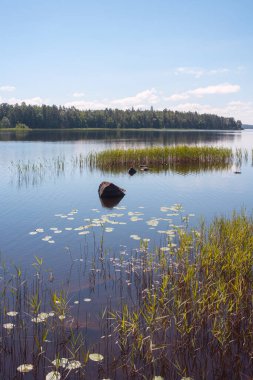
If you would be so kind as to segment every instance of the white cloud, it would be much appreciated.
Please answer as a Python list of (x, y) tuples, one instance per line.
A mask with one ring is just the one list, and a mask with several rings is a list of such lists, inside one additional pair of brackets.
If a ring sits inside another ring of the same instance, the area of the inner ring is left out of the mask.
[(27, 104), (34, 105), (40, 105), (48, 103), (46, 99), (43, 100), (41, 97), (36, 97), (24, 99), (20, 99), (16, 98), (13, 97), (13, 98), (8, 99), (7, 103), (12, 104), (21, 104), (23, 102)]
[(15, 91), (16, 88), (14, 86), (8, 85), (2, 85), (4, 86), (0, 86), (0, 91), (5, 92), (11, 92)]
[(244, 124), (253, 124), (253, 102), (232, 101), (228, 103), (221, 107), (216, 107), (208, 104), (190, 103), (183, 103), (169, 107), (170, 109), (185, 112), (189, 111), (194, 112), (202, 113), (215, 114), (226, 117), (234, 117), (237, 121), (237, 119), (241, 120)]
[(174, 94), (170, 96), (165, 98), (165, 100), (176, 101), (185, 100), (183, 99), (188, 99), (189, 97), (190, 96), (186, 93), (177, 93), (179, 94)]
[(168, 97), (166, 97), (166, 100), (175, 101), (186, 99), (190, 98), (191, 96), (198, 97), (202, 97), (206, 95), (222, 95), (227, 94), (236, 93), (240, 91), (240, 87), (239, 85), (235, 85), (228, 83), (222, 83), (224, 84), (213, 85), (204, 87), (200, 87), (195, 89), (176, 94), (174, 94)]
[(195, 78), (199, 78), (204, 75), (205, 70), (200, 68), (182, 67), (178, 67), (177, 69), (176, 67), (175, 73), (176, 75), (185, 74), (194, 76)]
[(78, 100), (74, 101), (67, 102), (63, 105), (66, 107), (74, 107), (81, 110), (90, 109), (96, 110), (100, 109), (104, 109), (108, 107), (109, 107), (108, 103), (95, 100), (93, 101), (83, 100), (77, 101)]
[(151, 90), (146, 90), (138, 93), (134, 96), (122, 98), (120, 99), (116, 99), (112, 101), (112, 105), (113, 105), (117, 108), (122, 108), (124, 109), (132, 107), (139, 108), (144, 108), (149, 107), (154, 104), (158, 103), (159, 99), (157, 92), (153, 87)]
[(72, 96), (77, 98), (82, 97), (85, 95), (83, 92), (74, 92), (72, 95)]
[(212, 86), (202, 87), (189, 91), (188, 90), (188, 94), (198, 96), (196, 97), (201, 97), (205, 95), (222, 94), (228, 94), (235, 93), (240, 91), (240, 86), (227, 83), (223, 84), (215, 85)]
[(198, 67), (179, 67), (174, 71), (175, 75), (190, 75), (197, 79), (203, 76), (209, 76), (223, 74), (230, 72), (231, 71), (227, 68), (207, 69), (202, 68)]
[(133, 108), (131, 107), (143, 109), (149, 108), (153, 105), (157, 104), (161, 100), (156, 90), (153, 87), (152, 89), (148, 89), (138, 93), (136, 95), (128, 97), (109, 100), (106, 99), (101, 101), (93, 100), (95, 101), (85, 101), (87, 100), (79, 101), (73, 101), (65, 103), (65, 107), (69, 107), (73, 106), (80, 109), (100, 109), (111, 108), (116, 109), (114, 108), (124, 109)]

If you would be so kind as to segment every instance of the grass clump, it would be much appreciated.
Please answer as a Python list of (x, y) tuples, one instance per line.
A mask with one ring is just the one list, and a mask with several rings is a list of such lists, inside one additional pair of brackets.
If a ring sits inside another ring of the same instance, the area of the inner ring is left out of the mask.
[(175, 164), (193, 164), (213, 166), (221, 165), (222, 166), (232, 164), (233, 158), (233, 154), (232, 149), (228, 148), (201, 146), (188, 146), (184, 145), (182, 146), (153, 147), (138, 149), (118, 149), (108, 150), (96, 153), (92, 153), (88, 156), (87, 161), (90, 167), (96, 167), (103, 170), (124, 167), (144, 165), (165, 166), (167, 165), (172, 166)]
[[(140, 250), (134, 250), (128, 258), (111, 257), (100, 250), (89, 259), (80, 272), (81, 261), (76, 262), (77, 270), (74, 274), (80, 273), (79, 284), (88, 283), (90, 288), (95, 288), (99, 282), (99, 293), (103, 284), (108, 290), (109, 299), (99, 315), (99, 328), (92, 338), (88, 338), (87, 318), (86, 312), (94, 319), (94, 313), (84, 298), (85, 307), (74, 301), (77, 297), (76, 290), (68, 277), (66, 284), (53, 284), (44, 268), (43, 259), (36, 257), (33, 264), (34, 272), (29, 276), (15, 265), (10, 273), (3, 262), (0, 266), (0, 329), (1, 333), (0, 348), (0, 374), (4, 378), (15, 378), (17, 371), (34, 371), (36, 378), (45, 378), (53, 371), (61, 374), (62, 378), (84, 379), (92, 377), (96, 378), (147, 379), (159, 378), (180, 379), (184, 378), (201, 379), (236, 379), (253, 377), (252, 359), (253, 355), (253, 299), (252, 295), (253, 279), (253, 219), (243, 212), (239, 214), (234, 213), (231, 218), (216, 218), (208, 227), (203, 224), (199, 230), (188, 231), (182, 226), (173, 228), (173, 244), (170, 235), (166, 238), (166, 246), (150, 250), (144, 239), (140, 242)], [(84, 269), (90, 260), (90, 271), (85, 274)], [(82, 289), (77, 289), (81, 300)], [(94, 361), (99, 363), (99, 367), (94, 367)]]
[(202, 227), (200, 234), (195, 232), (189, 234), (182, 230), (178, 232), (179, 245), (168, 253), (158, 252), (159, 271), (156, 275), (157, 281), (148, 282), (146, 272), (153, 278), (154, 272), (148, 263), (141, 278), (146, 285), (142, 292), (142, 302), (136, 306), (131, 308), (125, 304), (120, 312), (113, 314), (120, 347), (126, 362), (130, 357), (134, 357), (134, 366), (137, 362), (143, 368), (150, 368), (150, 362), (160, 372), (169, 370), (171, 378), (190, 375), (194, 378), (217, 378), (221, 379), (240, 378), (240, 372), (252, 377), (253, 311), (252, 289), (253, 283), (253, 221), (243, 213), (239, 215), (234, 214), (231, 219), (221, 218), (215, 219), (209, 228)]

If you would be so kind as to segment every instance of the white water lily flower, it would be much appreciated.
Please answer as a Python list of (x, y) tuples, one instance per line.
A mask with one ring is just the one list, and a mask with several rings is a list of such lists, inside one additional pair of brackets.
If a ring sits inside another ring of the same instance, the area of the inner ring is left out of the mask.
[(66, 227), (65, 230), (69, 231), (73, 229), (72, 227)]
[(81, 232), (77, 233), (80, 235), (86, 235), (90, 233), (90, 231), (83, 231)]
[(79, 304), (79, 301), (77, 300), (73, 302), (75, 303), (73, 304)]
[(7, 329), (8, 330), (12, 330), (15, 326), (15, 324), (9, 323), (5, 323), (4, 325), (3, 323), (3, 328)]
[(151, 240), (149, 238), (145, 238), (141, 240), (143, 240), (143, 242), (149, 242)]
[(62, 230), (55, 230), (54, 233), (57, 234), (58, 234), (62, 233)]
[(69, 361), (69, 362), (67, 366), (67, 369), (72, 370), (72, 369), (76, 369), (81, 367), (81, 362), (80, 362), (76, 360), (73, 360)]
[(69, 217), (66, 219), (70, 220), (74, 220), (74, 218), (73, 217)]
[(84, 298), (84, 302), (90, 302), (92, 300), (89, 298)]
[(56, 314), (53, 312), (49, 312), (48, 315), (50, 317), (52, 317)]
[(34, 368), (32, 364), (24, 364), (20, 365), (18, 368), (17, 366), (17, 371), (22, 372), (20, 373), (25, 373), (30, 372)]
[(61, 374), (57, 371), (53, 371), (49, 372), (46, 376), (45, 380), (60, 380), (61, 378)]
[(10, 311), (6, 313), (8, 316), (14, 317), (14, 316), (18, 315), (18, 312), (14, 311)]
[(56, 366), (57, 367), (61, 367), (65, 368), (67, 365), (69, 361), (69, 359), (65, 358), (59, 358), (55, 359), (53, 362), (52, 360), (52, 364)]
[(103, 355), (96, 353), (92, 353), (94, 354), (89, 354), (89, 356), (90, 360), (98, 362), (103, 361), (104, 358)]
[(37, 233), (37, 231), (33, 231), (28, 233), (31, 235), (36, 235)]
[(165, 379), (161, 376), (154, 376), (152, 380), (163, 380)]
[(61, 320), (63, 320), (67, 317), (64, 315), (59, 315), (59, 317), (57, 317)]
[(160, 247), (160, 250), (163, 251), (170, 251), (170, 248), (168, 247)]
[(48, 243), (53, 244), (56, 242), (53, 240), (48, 240)]
[(50, 230), (55, 231), (59, 230), (58, 229), (57, 227), (51, 227)]

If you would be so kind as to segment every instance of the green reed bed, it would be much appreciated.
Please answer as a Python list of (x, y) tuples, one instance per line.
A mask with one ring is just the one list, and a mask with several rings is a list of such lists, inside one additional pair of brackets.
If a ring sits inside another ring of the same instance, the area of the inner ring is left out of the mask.
[(91, 153), (87, 158), (87, 162), (90, 167), (97, 167), (101, 169), (105, 169), (123, 166), (123, 167), (145, 165), (149, 166), (152, 165), (168, 165), (176, 163), (199, 164), (217, 165), (218, 164), (231, 164), (233, 160), (233, 154), (232, 149), (215, 147), (199, 146), (188, 146), (185, 145), (181, 146), (153, 147), (139, 149), (118, 149), (108, 150), (96, 153)]
[[(246, 379), (253, 376), (252, 358), (253, 350), (253, 299), (252, 295), (253, 277), (253, 220), (242, 214), (235, 215), (230, 219), (220, 218), (215, 220), (209, 228), (202, 227), (200, 234), (195, 232), (189, 234), (184, 231), (178, 231), (179, 244), (176, 248), (171, 247), (167, 252), (157, 252), (159, 267), (154, 270), (154, 257), (147, 255), (145, 259), (145, 270), (138, 280), (146, 284), (141, 293), (141, 302), (135, 306), (123, 305), (120, 312), (115, 312), (112, 316), (115, 320), (115, 329), (121, 349), (123, 363), (131, 362), (132, 368), (149, 368), (153, 364), (153, 372), (166, 378), (177, 379), (179, 375), (199, 379), (239, 379), (243, 373)], [(153, 275), (158, 270), (158, 280), (154, 281)]]
[[(253, 220), (242, 212), (229, 218), (217, 218), (207, 227), (202, 225), (199, 230), (188, 231), (183, 225), (170, 230), (163, 247), (149, 250), (147, 241), (141, 241), (139, 249), (126, 256), (116, 257), (104, 252), (102, 245), (94, 255), (91, 271), (88, 275), (91, 289), (103, 283), (110, 296), (102, 313), (91, 318), (100, 319), (101, 329), (97, 343), (89, 345), (86, 330), (82, 328), (83, 312), (74, 312), (75, 308), (82, 307), (75, 304), (76, 295), (71, 294), (71, 275), (66, 281), (67, 286), (57, 286), (51, 281), (42, 259), (35, 257), (30, 277), (15, 265), (10, 272), (3, 263), (0, 269), (0, 324), (0, 373), (3, 378), (23, 378), (20, 372), (20, 366), (27, 365), (33, 379), (84, 379), (93, 377), (99, 379), (156, 379), (181, 379), (186, 376), (195, 379), (227, 379), (252, 378), (253, 374), (252, 358), (253, 354)], [(79, 271), (82, 261), (76, 262), (72, 259), (70, 267), (76, 265)], [(80, 269), (80, 287), (86, 282)], [(89, 313), (88, 303), (84, 310)]]

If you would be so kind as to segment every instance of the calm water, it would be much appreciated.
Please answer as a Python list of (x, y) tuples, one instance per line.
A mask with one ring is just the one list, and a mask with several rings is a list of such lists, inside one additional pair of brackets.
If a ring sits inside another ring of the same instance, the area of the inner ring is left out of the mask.
[[(247, 130), (238, 132), (223, 132), (219, 131), (205, 132), (196, 131), (144, 132), (65, 132), (52, 132), (48, 133), (30, 132), (26, 134), (4, 133), (0, 135), (0, 174), (1, 178), (0, 197), (1, 220), (0, 227), (0, 251), (3, 257), (29, 270), (36, 256), (43, 258), (46, 267), (53, 276), (53, 284), (60, 285), (69, 279), (68, 295), (74, 314), (79, 312), (81, 326), (86, 327), (86, 336), (93, 342), (101, 336), (98, 314), (107, 305), (109, 299), (112, 306), (118, 307), (120, 301), (137, 299), (133, 287), (119, 287), (122, 281), (122, 273), (140, 245), (139, 238), (150, 239), (149, 243), (150, 248), (166, 244), (166, 236), (163, 232), (175, 225), (182, 225), (182, 217), (189, 215), (189, 227), (197, 227), (202, 217), (209, 223), (214, 216), (229, 215), (235, 210), (239, 211), (244, 207), (250, 215), (253, 207), (252, 191), (253, 175), (252, 161), (253, 131)], [(243, 160), (240, 175), (235, 174), (236, 167), (221, 171), (207, 171), (196, 173), (189, 169), (183, 173), (179, 171), (157, 173), (139, 172), (131, 178), (127, 173), (113, 174), (81, 168), (74, 161), (80, 154), (84, 156), (93, 151), (119, 147), (140, 147), (171, 144), (190, 144), (223, 146), (242, 149), (248, 152), (248, 161)], [(126, 190), (126, 196), (114, 207), (105, 207), (100, 201), (97, 191), (99, 185), (103, 180), (112, 181)], [(99, 260), (98, 250), (101, 245), (112, 265), (106, 268), (110, 273), (105, 273)], [(77, 305), (74, 301), (81, 300), (86, 297), (90, 298), (89, 306), (84, 302)], [(183, 210), (176, 213), (172, 206), (176, 204), (182, 204)], [(101, 228), (100, 221), (106, 218), (107, 222)], [(28, 162), (30, 170), (24, 170)], [(119, 256), (123, 265), (119, 265)], [(63, 163), (64, 168), (58, 166)]]
[[(86, 219), (101, 218), (101, 215), (116, 213), (124, 215), (111, 217), (110, 219), (124, 224), (108, 224), (107, 227), (114, 228), (113, 232), (103, 232), (105, 246), (116, 251), (123, 245), (134, 248), (140, 244), (129, 236), (135, 233), (143, 238), (151, 238), (152, 242), (159, 243), (161, 236), (156, 230), (164, 230), (168, 221), (159, 221), (159, 225), (152, 231), (146, 222), (153, 217), (164, 218), (168, 213), (161, 211), (160, 207), (168, 207), (176, 203), (182, 204), (185, 211), (183, 215), (190, 213), (196, 214), (191, 219), (191, 224), (197, 224), (202, 216), (208, 221), (216, 215), (229, 214), (233, 210), (239, 210), (244, 206), (250, 214), (253, 205), (252, 194), (252, 186), (253, 172), (251, 162), (251, 150), (253, 146), (253, 131), (246, 130), (241, 132), (196, 132), (192, 131), (168, 132), (95, 132), (73, 133), (55, 132), (45, 133), (31, 132), (26, 135), (0, 134), (0, 173), (1, 177), (0, 200), (1, 219), (0, 230), (0, 248), (3, 256), (29, 264), (35, 255), (45, 257), (49, 265), (54, 266), (61, 270), (65, 264), (64, 248), (69, 246), (74, 256), (79, 255), (83, 248), (84, 243), (94, 241), (94, 234), (98, 243), (101, 239), (102, 229), (97, 227), (89, 229), (90, 235), (79, 235), (80, 231), (74, 229), (89, 223)], [(119, 174), (108, 174), (75, 167), (72, 159), (80, 154), (85, 155), (92, 151), (118, 147), (182, 144), (182, 143), (219, 145), (247, 149), (249, 153), (248, 163), (243, 164), (241, 175), (234, 175), (234, 169), (226, 171), (181, 174), (168, 172), (164, 173), (139, 172), (131, 178), (127, 173)], [(126, 195), (118, 206), (123, 209), (108, 209), (102, 206), (97, 194), (99, 183), (104, 180), (111, 181), (126, 189)], [(23, 164), (29, 162), (33, 164), (44, 162), (42, 171), (35, 170), (20, 174), (17, 169), (18, 162)], [(59, 156), (64, 162), (64, 170), (57, 170), (52, 163)], [(53, 235), (54, 245), (40, 239), (47, 235)], [(34, 235), (28, 234), (38, 228), (43, 228), (45, 232)], [(131, 221), (131, 214), (136, 212), (140, 220)], [(49, 228), (57, 228), (63, 233), (55, 233)], [(74, 215), (67, 215), (73, 208), (77, 210)], [(179, 218), (173, 217), (173, 223), (180, 223)]]

